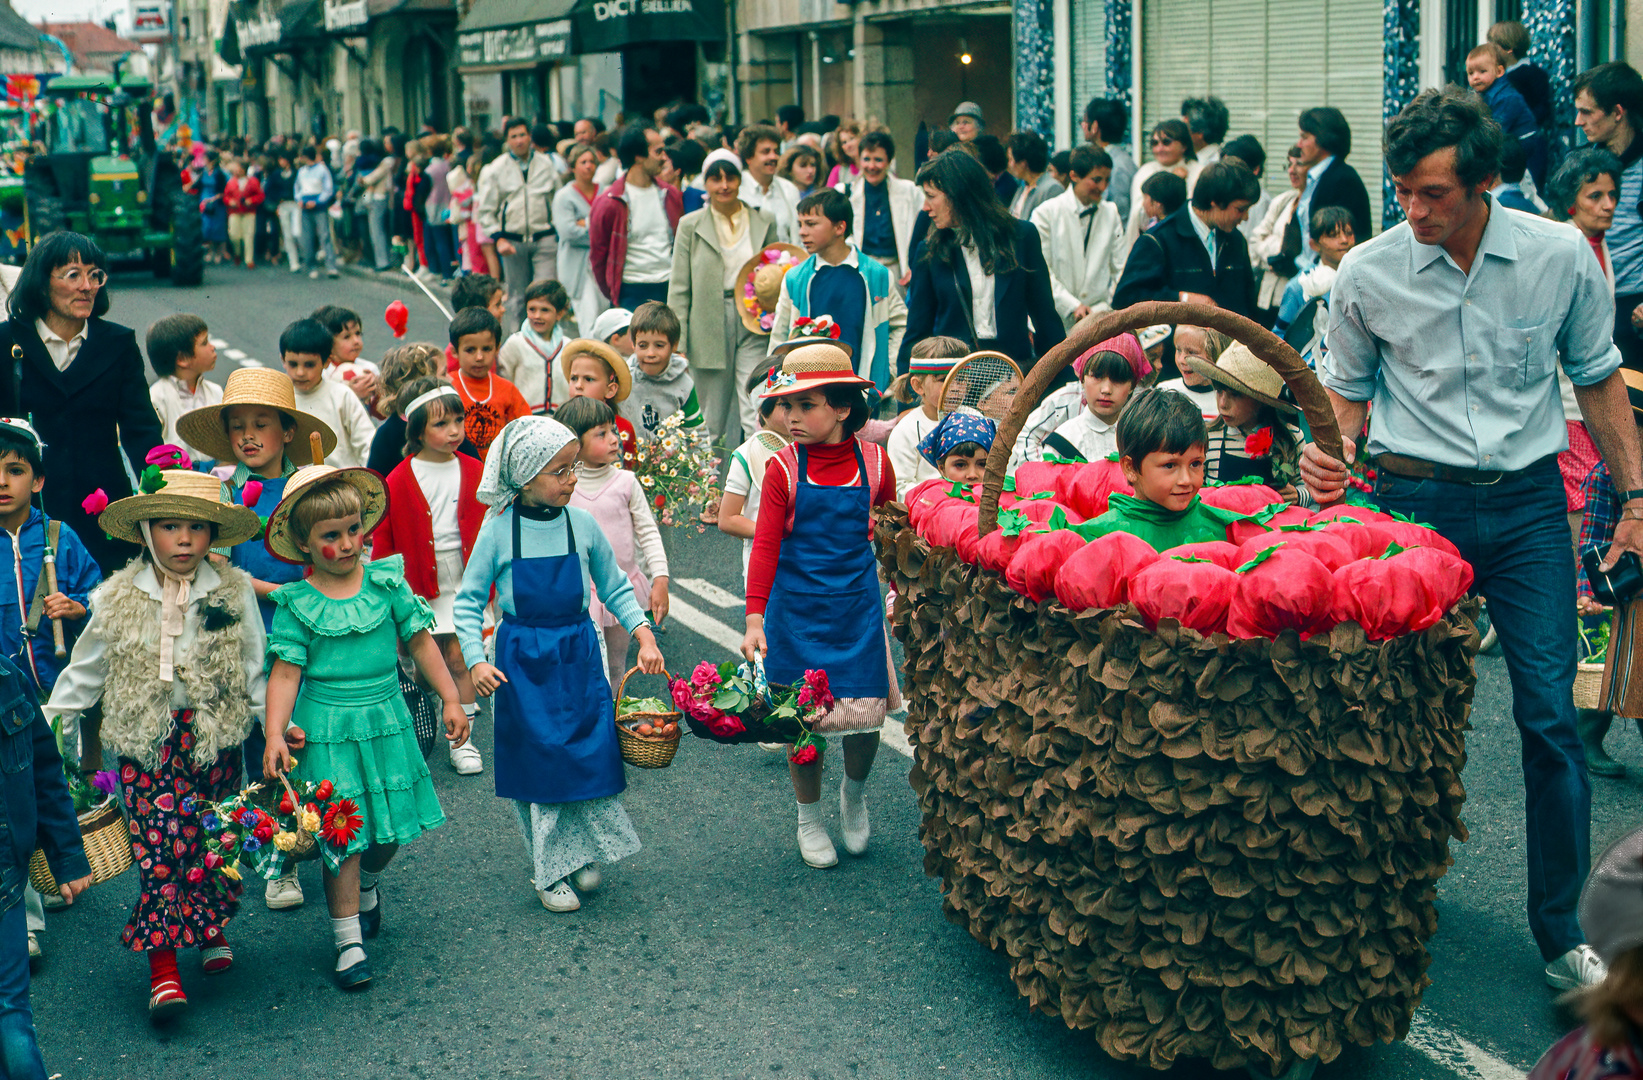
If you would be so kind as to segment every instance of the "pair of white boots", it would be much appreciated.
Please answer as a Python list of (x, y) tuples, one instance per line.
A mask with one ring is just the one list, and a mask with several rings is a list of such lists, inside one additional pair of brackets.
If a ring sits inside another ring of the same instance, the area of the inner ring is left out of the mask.
[[(802, 858), (809, 867), (821, 869), (837, 866), (838, 856), (827, 830), (819, 802), (808, 804), (798, 803), (798, 842)], [(855, 781), (846, 777), (840, 789), (841, 832), (846, 851), (858, 856), (866, 852), (870, 835), (870, 824), (864, 798), (865, 781)]]

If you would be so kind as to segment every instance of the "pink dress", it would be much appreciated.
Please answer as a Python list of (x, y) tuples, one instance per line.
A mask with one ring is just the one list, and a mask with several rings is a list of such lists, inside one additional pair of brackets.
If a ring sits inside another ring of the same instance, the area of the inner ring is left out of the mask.
[[(568, 505), (585, 509), (595, 518), (612, 547), (619, 566), (627, 575), (642, 606), (648, 605), (652, 584), (638, 568), (638, 554), (635, 542), (635, 527), (630, 506), (630, 499), (637, 480), (633, 473), (623, 470), (614, 470), (612, 478), (596, 495), (589, 497), (579, 485), (573, 494)], [(600, 629), (619, 626), (619, 622), (599, 600), (596, 591), (589, 603), (589, 616)]]

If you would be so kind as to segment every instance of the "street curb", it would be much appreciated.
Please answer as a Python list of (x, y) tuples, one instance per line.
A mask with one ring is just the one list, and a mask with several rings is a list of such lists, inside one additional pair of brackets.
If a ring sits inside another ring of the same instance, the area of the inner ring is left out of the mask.
[(413, 281), (401, 272), (381, 272), (354, 264), (341, 264), (338, 268), (341, 274), (358, 279), (371, 281), (390, 286), (396, 286), (405, 292), (421, 295), (421, 291)]

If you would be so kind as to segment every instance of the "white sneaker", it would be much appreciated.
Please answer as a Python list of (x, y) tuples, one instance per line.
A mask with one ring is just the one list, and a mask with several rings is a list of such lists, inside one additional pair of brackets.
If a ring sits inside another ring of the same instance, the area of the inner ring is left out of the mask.
[(318, 268), (310, 271), (308, 276), (312, 280), (317, 280), (319, 277), (319, 273)]
[(481, 755), (477, 748), (472, 745), (471, 739), (458, 746), (452, 746), (449, 753), (450, 764), (454, 771), (460, 775), (476, 775), (483, 772), (483, 764)]
[(565, 879), (556, 882), (546, 891), (538, 889), (537, 894), (544, 908), (552, 912), (563, 913), (575, 911), (580, 908), (580, 899)]
[(282, 910), (293, 909), (303, 906), (304, 896), (297, 877), (297, 867), (291, 864), (280, 877), (267, 882), (265, 894), (265, 904), (271, 910)]
[(1595, 985), (1603, 981), (1607, 974), (1606, 966), (1589, 945), (1583, 944), (1570, 950), (1547, 965), (1544, 970), (1547, 985), (1557, 990), (1566, 990)]
[(27, 932), (27, 945), (28, 957), (32, 960), (43, 958), (43, 950), (37, 936), (37, 932), (31, 930)]
[(583, 892), (590, 892), (597, 889), (602, 881), (602, 875), (597, 865), (591, 863), (575, 871), (569, 878), (570, 884), (577, 890)]
[(840, 794), (841, 830), (846, 850), (853, 855), (860, 855), (866, 852), (870, 835), (870, 827), (867, 810), (864, 799), (851, 800), (841, 785)]
[(812, 868), (824, 869), (836, 866), (838, 862), (836, 851), (824, 826), (820, 824), (814, 824), (809, 828), (801, 824), (798, 831), (798, 838), (801, 855), (805, 863)]
[(778, 753), (787, 750), (787, 744), (779, 742), (759, 742), (758, 745), (760, 749), (770, 753)]

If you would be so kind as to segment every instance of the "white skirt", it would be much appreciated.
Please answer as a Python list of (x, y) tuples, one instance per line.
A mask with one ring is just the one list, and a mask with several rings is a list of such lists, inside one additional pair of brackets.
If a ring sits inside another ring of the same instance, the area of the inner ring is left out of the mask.
[(435, 552), (438, 595), (428, 600), (436, 621), (430, 632), (436, 635), (455, 634), (454, 617), (454, 600), (462, 584), (463, 568), (461, 548)]

